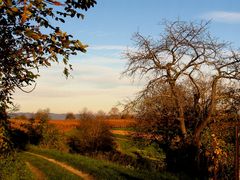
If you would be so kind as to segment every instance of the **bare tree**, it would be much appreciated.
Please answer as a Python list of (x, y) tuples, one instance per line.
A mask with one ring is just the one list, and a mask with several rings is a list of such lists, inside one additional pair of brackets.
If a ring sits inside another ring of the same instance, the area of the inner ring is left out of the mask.
[[(213, 122), (221, 101), (220, 93), (221, 89), (219, 89), (220, 85), (227, 86), (232, 83), (236, 84), (232, 88), (239, 88), (239, 83), (240, 75), (239, 71), (240, 65), (240, 53), (232, 48), (230, 44), (226, 42), (220, 42), (215, 38), (212, 37), (208, 31), (209, 22), (194, 23), (194, 22), (175, 21), (173, 22), (165, 22), (165, 32), (159, 38), (159, 40), (155, 40), (150, 37), (143, 37), (140, 33), (136, 33), (133, 38), (136, 44), (137, 50), (129, 50), (124, 54), (128, 61), (127, 67), (123, 74), (132, 77), (138, 76), (141, 78), (147, 77), (148, 82), (145, 88), (141, 91), (140, 95), (136, 101), (145, 96), (154, 89), (164, 86), (168, 88), (168, 93), (166, 94), (171, 100), (174, 113), (176, 113), (176, 118), (178, 122), (178, 127), (181, 132), (181, 141), (185, 142), (190, 139), (197, 147), (201, 147), (201, 134), (208, 124)], [(186, 123), (187, 119), (186, 111), (189, 103), (191, 103), (193, 112), (195, 116), (192, 120), (194, 124), (194, 129), (189, 133)], [(190, 94), (187, 98), (184, 89), (188, 89)], [(235, 94), (239, 93), (239, 91), (235, 91)], [(231, 99), (229, 95), (227, 98)]]
[(120, 114), (119, 109), (116, 107), (112, 107), (109, 112), (110, 113), (108, 113), (110, 118), (119, 118)]
[(96, 118), (96, 119), (101, 120), (107, 119), (106, 118), (106, 113), (102, 110), (100, 110), (95, 114)]
[(74, 113), (70, 112), (69, 111), (66, 115), (65, 119), (68, 120), (73, 120), (77, 118), (75, 116)]
[(95, 119), (95, 115), (92, 113), (94, 112), (92, 112), (85, 107), (79, 112), (79, 116), (78, 119), (81, 120), (94, 120)]
[(50, 109), (48, 108), (44, 109), (39, 109), (35, 115), (35, 119), (41, 123), (44, 123), (51, 119), (50, 114)]

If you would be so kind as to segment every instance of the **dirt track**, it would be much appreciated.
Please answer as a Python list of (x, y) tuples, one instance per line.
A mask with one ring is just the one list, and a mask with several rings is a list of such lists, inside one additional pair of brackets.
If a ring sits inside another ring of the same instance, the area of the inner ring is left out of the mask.
[(47, 179), (44, 174), (43, 172), (42, 172), (37, 168), (28, 162), (26, 160), (26, 164), (27, 166), (34, 175), (35, 175), (36, 179), (37, 180), (46, 180)]
[(42, 155), (37, 154), (29, 152), (25, 152), (35, 156), (42, 158), (60, 166), (64, 168), (74, 174), (86, 180), (92, 180), (95, 178), (89, 174), (85, 173), (74, 168), (62, 162), (57, 161), (54, 159), (49, 158)]

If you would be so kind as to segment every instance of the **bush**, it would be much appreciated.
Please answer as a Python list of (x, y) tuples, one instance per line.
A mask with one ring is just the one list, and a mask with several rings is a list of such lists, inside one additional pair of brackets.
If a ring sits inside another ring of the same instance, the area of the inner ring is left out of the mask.
[(113, 149), (114, 144), (111, 132), (109, 126), (108, 126), (103, 122), (105, 121), (97, 120), (83, 120), (85, 121), (81, 121), (75, 132), (71, 135), (70, 135), (68, 143), (72, 152), (85, 153), (89, 153), (101, 151), (109, 151)]
[(71, 112), (68, 112), (66, 115), (65, 119), (67, 120), (71, 120), (76, 119), (75, 115)]
[(42, 136), (39, 143), (40, 147), (51, 149), (55, 149), (63, 151), (67, 151), (68, 149), (66, 145), (66, 139), (62, 133), (60, 132), (59, 131), (55, 126), (50, 124), (47, 124), (43, 127), (42, 132)]
[(6, 155), (7, 155), (13, 150), (12, 148), (12, 144), (10, 139), (9, 128), (8, 123), (1, 122), (1, 119), (0, 121), (0, 157)]
[[(40, 118), (34, 119), (29, 119), (29, 123), (23, 125), (27, 132), (23, 132), (19, 131), (20, 132), (15, 131), (15, 139), (15, 143), (14, 143), (17, 147), (24, 148), (23, 144), (28, 144), (26, 143), (42, 146), (40, 147), (54, 149), (65, 151), (68, 149), (66, 143), (66, 139), (62, 133), (53, 125), (48, 123), (47, 115), (43, 113), (43, 116), (37, 116)], [(28, 140), (26, 141), (28, 142), (22, 142), (23, 139), (21, 139), (20, 144), (16, 141), (18, 138), (16, 137), (21, 137)]]
[(38, 110), (36, 114), (35, 115), (35, 119), (43, 123), (49, 121), (47, 120), (51, 119), (50, 115), (50, 111), (47, 107), (47, 109), (42, 109)]

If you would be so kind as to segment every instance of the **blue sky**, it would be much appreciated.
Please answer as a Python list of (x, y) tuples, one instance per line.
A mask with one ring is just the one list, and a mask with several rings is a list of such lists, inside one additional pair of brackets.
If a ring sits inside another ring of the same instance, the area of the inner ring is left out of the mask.
[(167, 0), (103, 0), (99, 0), (96, 6), (88, 11), (84, 12), (85, 16), (84, 20), (73, 20), (69, 19), (63, 26), (64, 30), (72, 34), (84, 43), (89, 45), (87, 53), (71, 57), (70, 61), (73, 65), (72, 77), (66, 80), (62, 73), (63, 68), (62, 64), (56, 64), (47, 69), (42, 68), (40, 72), (41, 76), (37, 81), (37, 86), (34, 92), (28, 94), (18, 91), (14, 94), (15, 103), (20, 105), (22, 112), (35, 112), (41, 108), (50, 108), (51, 112), (59, 113), (72, 112), (77, 113), (85, 107), (93, 111), (103, 110), (107, 112), (114, 106), (128, 97), (132, 98), (143, 86), (143, 82), (138, 82), (132, 83), (131, 79), (125, 78), (120, 78), (120, 74), (124, 69), (127, 60), (123, 58), (122, 54), (125, 49), (133, 46), (131, 39), (133, 33), (138, 31), (144, 35), (150, 35), (155, 38), (163, 32), (163, 26), (160, 25), (163, 20), (174, 20), (178, 19), (188, 21), (211, 20), (210, 29), (211, 34), (217, 37), (221, 40), (232, 42), (234, 47), (240, 47), (240, 1), (236, 0)]

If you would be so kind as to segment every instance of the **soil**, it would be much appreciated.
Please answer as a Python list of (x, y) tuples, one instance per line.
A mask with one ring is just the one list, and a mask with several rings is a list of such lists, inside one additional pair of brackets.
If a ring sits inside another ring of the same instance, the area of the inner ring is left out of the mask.
[(39, 169), (28, 162), (27, 161), (25, 162), (27, 166), (34, 175), (36, 179), (37, 180), (46, 180), (47, 179), (42, 171), (39, 170)]
[(38, 157), (42, 158), (60, 166), (63, 168), (64, 168), (74, 174), (84, 179), (85, 180), (92, 180), (95, 178), (89, 174), (86, 173), (78, 170), (62, 162), (57, 161), (54, 159), (49, 158), (42, 155), (37, 154), (29, 152), (25, 152), (31, 154)]

